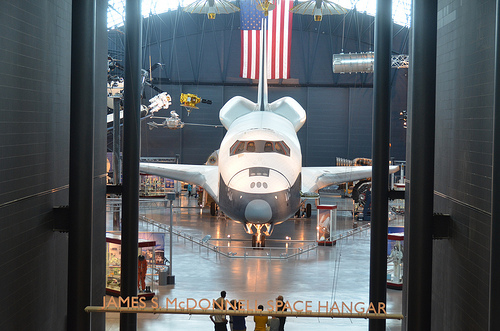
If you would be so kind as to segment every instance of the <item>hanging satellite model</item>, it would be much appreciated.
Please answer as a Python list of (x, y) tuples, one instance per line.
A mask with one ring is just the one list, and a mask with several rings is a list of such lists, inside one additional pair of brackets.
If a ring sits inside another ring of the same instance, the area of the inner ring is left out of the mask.
[(201, 103), (212, 104), (212, 100), (202, 99), (197, 96), (198, 95), (187, 93), (188, 94), (182, 93), (181, 92), (180, 100), (181, 106), (185, 107), (189, 115), (192, 109), (199, 109), (196, 105), (201, 102)]
[[(161, 117), (153, 115), (162, 109), (168, 109), (171, 104), (171, 97), (166, 91), (160, 94), (155, 96), (149, 100), (150, 104), (148, 108), (150, 113), (152, 114), (151, 119), (160, 119), (164, 121), (160, 123), (153, 121), (147, 123), (150, 130), (157, 128), (166, 128), (174, 130), (183, 128), (186, 124), (188, 125), (201, 126), (216, 127), (220, 127), (222, 125), (212, 125), (204, 124), (186, 123), (182, 122), (178, 114), (174, 111), (170, 111), (170, 117)], [(195, 95), (191, 94), (181, 94), (181, 100), (182, 106), (192, 108), (198, 108), (194, 106), (198, 103), (203, 101)], [(211, 101), (203, 99), (207, 103), (211, 104)]]
[(151, 119), (161, 119), (164, 121), (159, 123), (153, 121), (147, 123), (151, 131), (155, 128), (167, 128), (172, 130), (184, 128), (185, 125), (198, 126), (213, 127), (215, 128), (222, 127), (222, 125), (199, 124), (197, 123), (186, 123), (182, 122), (179, 116), (175, 111), (170, 111), (170, 117), (164, 117), (152, 116)]
[(176, 129), (180, 129), (184, 127), (185, 123), (184, 123), (180, 120), (179, 116), (175, 111), (171, 111), (170, 113), (171, 117), (152, 117), (153, 119), (157, 118), (159, 119), (163, 119), (163, 123), (158, 123), (153, 121), (147, 123), (151, 131), (154, 128), (158, 128), (163, 127), (161, 128)]

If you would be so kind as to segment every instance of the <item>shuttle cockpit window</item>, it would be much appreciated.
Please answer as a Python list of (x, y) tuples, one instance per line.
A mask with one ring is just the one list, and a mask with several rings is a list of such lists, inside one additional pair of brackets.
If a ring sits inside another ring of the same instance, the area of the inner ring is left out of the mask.
[(255, 147), (255, 142), (251, 141), (247, 143), (247, 149), (246, 147), (247, 152), (256, 152)]
[(245, 142), (237, 141), (236, 141), (231, 148), (230, 152), (232, 156), (233, 155), (239, 154), (243, 152), (244, 152), (245, 144)]
[(290, 150), (284, 141), (259, 141), (261, 140), (253, 141), (241, 141), (237, 140), (232, 146), (230, 150), (230, 156), (235, 155), (243, 153), (276, 153), (281, 154), (286, 156), (290, 156)]
[(269, 141), (266, 141), (264, 147), (264, 152), (272, 152), (273, 150), (273, 143)]
[(288, 156), (290, 156), (290, 150), (288, 146), (282, 141), (278, 142), (275, 142), (275, 151), (281, 154)]

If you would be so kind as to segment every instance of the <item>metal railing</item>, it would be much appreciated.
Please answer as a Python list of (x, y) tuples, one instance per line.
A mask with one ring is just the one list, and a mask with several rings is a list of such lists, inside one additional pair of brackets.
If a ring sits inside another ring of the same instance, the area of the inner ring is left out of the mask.
[[(286, 259), (296, 257), (317, 247), (317, 242), (312, 242), (300, 247), (288, 247), (300, 242), (298, 241), (289, 241), (285, 245), (285, 247), (259, 247), (225, 246), (220, 246), (210, 243), (208, 238), (200, 239), (173, 229), (172, 228), (172, 233), (178, 237), (205, 248), (223, 256), (230, 258), (256, 258), (279, 259)], [(161, 231), (170, 232), (170, 227), (165, 224), (155, 221), (144, 216), (139, 216), (140, 220), (156, 228), (156, 231), (160, 232)]]
[(368, 223), (361, 226), (359, 226), (351, 230), (350, 230), (340, 233), (335, 234), (331, 239), (332, 241), (336, 241), (353, 235), (361, 232), (370, 228), (370, 223)]
[(299, 255), (314, 249), (318, 246), (316, 242), (313, 242), (306, 245), (299, 247), (253, 247), (227, 246), (217, 246), (218, 252), (226, 256), (237, 258), (256, 258), (279, 259), (286, 259), (296, 257)]

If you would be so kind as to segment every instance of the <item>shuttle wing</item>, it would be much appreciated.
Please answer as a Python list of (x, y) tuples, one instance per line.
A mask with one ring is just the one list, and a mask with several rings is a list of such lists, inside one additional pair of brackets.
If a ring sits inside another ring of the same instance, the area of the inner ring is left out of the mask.
[[(336, 166), (332, 167), (302, 167), (302, 192), (315, 192), (324, 187), (334, 184), (347, 182), (371, 177), (372, 173), (372, 166)], [(389, 170), (391, 174), (399, 170), (399, 166), (390, 166)]]
[(168, 178), (187, 182), (201, 186), (218, 202), (218, 166), (200, 165), (171, 164), (151, 163), (146, 163), (140, 162), (140, 171), (144, 173), (161, 176)]

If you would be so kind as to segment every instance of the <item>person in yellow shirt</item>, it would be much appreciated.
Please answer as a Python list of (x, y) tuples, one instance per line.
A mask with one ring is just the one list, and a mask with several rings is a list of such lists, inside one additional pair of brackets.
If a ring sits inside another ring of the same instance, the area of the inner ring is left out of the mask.
[[(254, 316), (255, 327), (255, 331), (266, 331), (266, 325), (268, 320), (268, 316)], [(262, 306), (264, 305), (260, 305), (259, 304), (258, 309), (262, 311), (264, 307)]]

